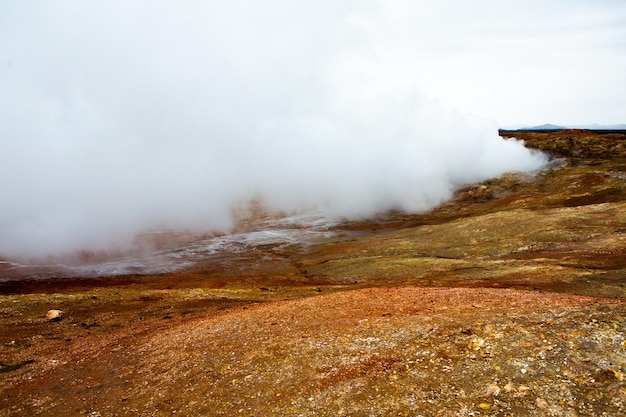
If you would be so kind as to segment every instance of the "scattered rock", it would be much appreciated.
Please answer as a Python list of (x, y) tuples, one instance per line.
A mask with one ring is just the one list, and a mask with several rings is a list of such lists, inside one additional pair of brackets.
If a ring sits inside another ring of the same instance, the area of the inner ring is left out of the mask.
[(623, 381), (624, 379), (624, 374), (618, 370), (610, 369), (610, 371), (614, 376), (614, 377), (620, 381)]
[(54, 309), (50, 309), (46, 314), (46, 319), (49, 321), (53, 322), (57, 322), (63, 320), (64, 316), (64, 312), (62, 310)]
[(492, 383), (477, 397), (487, 397), (492, 395), (494, 396), (498, 396), (501, 390), (498, 386), (498, 385)]
[(594, 350), (597, 348), (597, 344), (595, 342), (591, 341), (582, 341), (580, 344), (580, 349), (585, 350)]
[(540, 398), (538, 397), (535, 402), (538, 408), (543, 409), (545, 409), (549, 406), (548, 405), (547, 401), (542, 398)]
[(474, 338), (467, 344), (468, 349), (473, 350), (478, 350), (484, 345), (485, 341), (484, 339), (478, 338)]

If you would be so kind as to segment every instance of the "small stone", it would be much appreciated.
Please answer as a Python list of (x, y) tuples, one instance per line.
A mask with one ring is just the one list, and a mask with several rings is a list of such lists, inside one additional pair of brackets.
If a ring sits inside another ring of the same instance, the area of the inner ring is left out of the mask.
[(46, 313), (46, 318), (48, 321), (55, 322), (61, 321), (64, 317), (64, 312), (60, 310), (54, 309), (50, 310)]
[(497, 385), (492, 383), (477, 397), (479, 397), (498, 396), (501, 390), (500, 389)]
[(539, 397), (538, 397), (535, 402), (538, 408), (539, 407), (540, 409), (544, 409), (548, 407), (548, 405), (547, 401)]
[(478, 408), (484, 410), (489, 410), (491, 408), (490, 404), (486, 403), (483, 402), (483, 403), (478, 404)]
[(623, 381), (624, 377), (623, 373), (619, 371), (611, 369), (609, 370), (613, 373), (614, 377), (620, 381)]
[(510, 393), (511, 392), (513, 387), (511, 382), (509, 382), (503, 387), (505, 388), (503, 388), (506, 393)]
[(474, 338), (467, 344), (468, 349), (473, 350), (477, 350), (481, 348), (484, 345), (485, 341), (484, 339), (478, 338)]
[(592, 341), (582, 341), (579, 346), (581, 350), (597, 350), (597, 343), (596, 343)]

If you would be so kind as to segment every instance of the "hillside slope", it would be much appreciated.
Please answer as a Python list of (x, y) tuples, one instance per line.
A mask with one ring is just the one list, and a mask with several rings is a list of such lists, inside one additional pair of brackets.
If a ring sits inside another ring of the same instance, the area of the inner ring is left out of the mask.
[[(514, 173), (460, 190), (454, 200), (431, 212), (422, 214), (386, 213), (374, 219), (335, 225), (336, 237), (308, 245), (260, 244), (245, 252), (218, 254), (190, 270), (160, 275), (88, 278), (18, 279), (0, 283), (0, 416), (35, 415), (146, 415), (305, 415), (443, 415), (615, 416), (626, 414), (626, 281), (626, 150), (623, 136), (567, 131), (555, 133), (514, 133), (530, 147), (544, 150), (555, 156), (550, 169), (536, 175)], [(50, 308), (64, 311), (60, 322), (44, 318)]]

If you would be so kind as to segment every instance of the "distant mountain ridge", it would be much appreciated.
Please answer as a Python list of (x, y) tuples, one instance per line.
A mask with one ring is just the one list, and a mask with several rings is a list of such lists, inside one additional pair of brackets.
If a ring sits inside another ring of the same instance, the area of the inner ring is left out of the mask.
[(568, 127), (551, 124), (547, 123), (549, 124), (545, 124), (537, 126), (527, 128), (524, 130), (564, 130), (568, 129)]
[(500, 130), (508, 130), (531, 131), (557, 131), (571, 129), (594, 130), (626, 130), (626, 124), (618, 124), (602, 125), (598, 124), (584, 125), (570, 125), (564, 126), (547, 123), (542, 125), (534, 126), (523, 126), (518, 125), (513, 127), (504, 127)]

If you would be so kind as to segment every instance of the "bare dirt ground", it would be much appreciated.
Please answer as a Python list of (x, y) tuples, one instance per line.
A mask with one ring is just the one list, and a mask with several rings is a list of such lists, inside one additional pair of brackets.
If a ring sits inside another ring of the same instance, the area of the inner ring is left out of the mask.
[[(184, 270), (164, 274), (105, 277), (19, 277), (9, 263), (0, 263), (0, 416), (140, 416), (183, 415), (370, 416), (377, 415), (436, 416), (491, 415), (626, 416), (626, 271), (626, 150), (623, 136), (570, 132), (519, 134), (529, 147), (543, 149), (558, 157), (551, 169), (536, 175), (514, 173), (460, 190), (454, 200), (429, 213), (411, 215), (397, 212), (381, 214), (379, 218), (333, 226), (334, 236), (309, 244), (257, 244), (244, 251), (217, 253)], [(61, 320), (45, 318), (49, 309), (62, 310)]]

